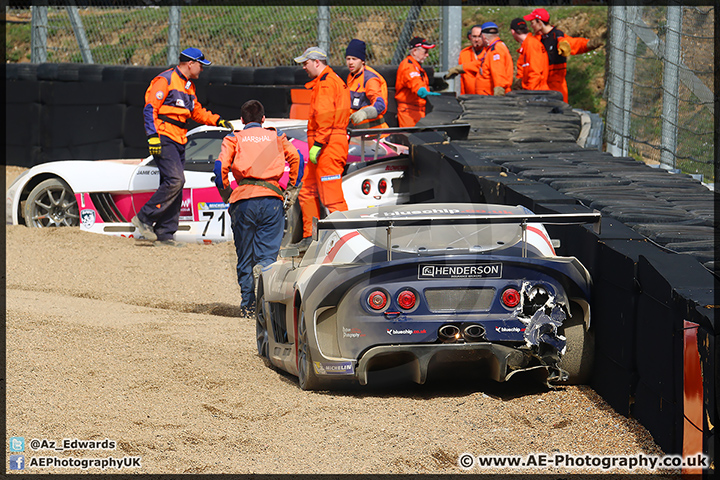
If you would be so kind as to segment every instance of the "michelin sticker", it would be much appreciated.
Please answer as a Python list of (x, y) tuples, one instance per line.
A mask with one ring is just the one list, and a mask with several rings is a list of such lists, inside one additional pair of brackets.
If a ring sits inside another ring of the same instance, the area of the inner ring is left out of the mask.
[(354, 372), (353, 362), (326, 362), (326, 363), (314, 361), (314, 367), (316, 374), (326, 375), (339, 374), (353, 374)]

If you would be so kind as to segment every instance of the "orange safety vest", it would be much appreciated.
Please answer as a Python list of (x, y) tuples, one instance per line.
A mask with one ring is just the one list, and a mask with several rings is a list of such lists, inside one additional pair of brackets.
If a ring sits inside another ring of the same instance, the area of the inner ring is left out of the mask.
[(528, 34), (518, 50), (517, 70), (516, 77), (522, 80), (522, 88), (525, 90), (549, 90), (547, 82), (549, 67), (547, 52), (542, 44), (537, 38), (530, 34)]
[[(284, 134), (279, 135), (276, 130), (262, 127), (258, 124), (249, 124), (244, 130), (231, 132), (223, 139), (220, 156), (223, 185), (226, 189), (230, 185), (228, 173), (231, 171), (238, 185), (233, 191), (230, 197), (230, 203), (245, 199), (257, 197), (283, 197), (277, 190), (281, 191), (278, 181), (283, 176), (286, 160), (290, 166), (290, 179), (288, 184), (294, 185), (298, 175), (300, 157), (297, 151)], [(244, 184), (244, 180), (262, 182)], [(276, 188), (261, 184), (265, 181)]]
[(513, 78), (513, 61), (510, 53), (506, 45), (498, 38), (484, 50), (481, 64), (482, 72), (475, 76), (476, 80), (475, 88), (477, 94), (486, 95), (494, 95), (493, 88), (499, 86), (504, 88), (506, 93), (510, 91)]
[(191, 118), (199, 123), (215, 126), (220, 116), (205, 109), (197, 99), (194, 83), (183, 75), (176, 66), (161, 73), (153, 79), (145, 94), (145, 106), (143, 111), (145, 131), (148, 136), (156, 134), (167, 136), (174, 141), (181, 144), (187, 143), (187, 120)]
[(383, 117), (387, 110), (388, 89), (385, 79), (375, 70), (365, 65), (356, 75), (349, 74), (347, 80), (347, 84), (350, 91), (351, 107), (351, 113), (368, 106), (372, 106), (378, 111), (378, 117), (373, 119), (366, 120), (357, 125), (353, 128), (388, 128)]

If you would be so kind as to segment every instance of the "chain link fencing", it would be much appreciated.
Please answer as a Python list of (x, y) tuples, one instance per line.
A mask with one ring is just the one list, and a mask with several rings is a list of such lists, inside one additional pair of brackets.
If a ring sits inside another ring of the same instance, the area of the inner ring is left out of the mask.
[[(357, 38), (367, 42), (368, 65), (388, 65), (398, 63), (407, 52), (407, 42), (414, 36), (425, 37), (434, 42), (440, 42), (442, 12), (440, 6), (431, 2), (395, 1), (393, 6), (329, 6), (324, 10), (316, 5), (258, 6), (180, 6), (179, 11), (179, 50), (189, 46), (198, 46), (215, 65), (265, 67), (298, 65), (292, 60), (308, 47), (326, 42), (331, 65), (344, 65), (345, 49), (351, 39)], [(75, 2), (77, 14), (94, 64), (164, 66), (177, 61), (168, 59), (169, 40), (172, 7), (166, 6), (137, 6), (138, 2), (114, 1), (112, 5), (83, 7), (81, 2)], [(72, 7), (47, 7), (47, 63), (84, 62), (76, 29), (73, 25)], [(7, 17), (30, 20), (31, 8), (7, 7)], [(440, 65), (440, 47), (432, 50), (425, 64), (431, 66)], [(30, 42), (30, 23), (28, 23), (25, 41)], [(397, 58), (399, 39), (405, 40), (400, 45), (401, 58)], [(9, 61), (18, 61), (10, 51)], [(319, 38), (327, 34), (327, 39)]]
[[(396, 65), (404, 56), (408, 38), (420, 36), (438, 44), (424, 64), (436, 68), (441, 65), (442, 8), (439, 3), (418, 0), (393, 2), (393, 6), (352, 5), (348, 6), (289, 5), (247, 6), (204, 5), (196, 1), (179, 7), (159, 6), (148, 0), (141, 4), (125, 0), (102, 2), (74, 2), (75, 7), (51, 6), (45, 8), (46, 22), (38, 28), (36, 19), (31, 22), (33, 10), (23, 2), (9, 2), (6, 7), (6, 22), (13, 24), (6, 32), (6, 59), (11, 62), (25, 61), (58, 63), (91, 61), (96, 64), (159, 66), (172, 65), (177, 59), (171, 55), (188, 46), (199, 46), (215, 65), (259, 67), (293, 66), (295, 57), (310, 45), (327, 45), (331, 65), (343, 65), (345, 47), (353, 37), (367, 42), (368, 65)], [(700, 175), (707, 182), (714, 182), (714, 107), (713, 103), (714, 29), (715, 8), (711, 6), (617, 6), (611, 3), (609, 14), (608, 55), (606, 73), (607, 103), (605, 132), (608, 150), (617, 155), (629, 155), (645, 162)], [(38, 60), (27, 57), (35, 38), (45, 35), (45, 58)], [(682, 10), (676, 27), (667, 17), (673, 8)], [(672, 82), (673, 73), (680, 81)], [(173, 25), (178, 27), (173, 38)]]
[(606, 139), (609, 151), (615, 154), (629, 155), (645, 162), (696, 175), (702, 175), (704, 182), (715, 183), (714, 112), (714, 22), (715, 6), (667, 6), (614, 6), (609, 9), (610, 32), (608, 42)]

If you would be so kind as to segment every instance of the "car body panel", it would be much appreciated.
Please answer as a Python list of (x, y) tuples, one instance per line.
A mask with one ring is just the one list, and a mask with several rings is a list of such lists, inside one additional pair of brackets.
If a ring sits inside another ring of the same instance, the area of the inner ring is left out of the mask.
[[(505, 206), (420, 204), (391, 206), (334, 213), (318, 224), (361, 218), (365, 220), (385, 216), (397, 220), (423, 216), (446, 224), (419, 228), (393, 226), (389, 238), (384, 228), (328, 228), (320, 230), (302, 258), (282, 258), (262, 270), (258, 308), (268, 323), (269, 362), (298, 376), (297, 319), (304, 314), (315, 375), (327, 381), (342, 378), (367, 383), (368, 372), (404, 364), (412, 365), (412, 379), (422, 384), (433, 366), (458, 362), (489, 363), (489, 377), (501, 382), (519, 371), (541, 369), (561, 381), (563, 371), (556, 362), (566, 351), (565, 337), (557, 333), (566, 319), (580, 311), (586, 328), (590, 327), (589, 305), (592, 281), (586, 269), (573, 257), (556, 257), (543, 223), (526, 222), (526, 233), (521, 225), (485, 225), (462, 228), (452, 225), (453, 215), (492, 216), (513, 218), (533, 215), (526, 208)], [(503, 303), (501, 294), (510, 288), (515, 289), (520, 302), (511, 308)], [(387, 301), (381, 308), (372, 308), (368, 299), (378, 291)], [(410, 290), (415, 300), (411, 308), (400, 304), (401, 295)], [(444, 337), (446, 325), (457, 329), (457, 338)], [(429, 244), (446, 245), (442, 250), (417, 246)], [(571, 310), (571, 303), (582, 305), (583, 309)], [(458, 231), (458, 242), (448, 233)]]
[[(8, 189), (6, 197), (6, 224), (24, 224), (23, 204), (34, 187), (46, 178), (57, 178), (66, 183), (75, 195), (80, 217), (80, 228), (85, 231), (133, 238), (137, 236), (136, 228), (129, 222), (159, 186), (159, 172), (151, 156), (144, 159), (129, 159), (90, 161), (74, 160), (50, 162), (34, 166), (19, 176)], [(185, 176), (179, 227), (174, 239), (185, 242), (210, 243), (232, 240), (228, 204), (224, 204), (214, 184), (214, 163), (220, 154), (222, 140), (229, 130), (218, 127), (202, 125), (189, 131), (186, 151)], [(387, 179), (388, 187), (384, 194), (363, 195), (357, 183), (358, 174), (364, 169), (355, 167), (355, 174), (350, 176), (348, 186), (342, 188), (347, 192), (349, 208), (355, 208), (378, 204), (394, 204), (405, 200), (404, 196), (396, 192), (390, 182), (407, 171), (408, 157), (390, 160), (389, 166), (383, 165), (382, 160), (373, 162), (362, 178), (369, 178), (376, 184), (382, 179)], [(307, 163), (308, 151), (306, 132), (307, 120), (268, 119), (263, 126), (276, 128), (288, 134), (290, 140)], [(379, 156), (396, 155), (406, 148), (400, 145), (379, 143)], [(289, 165), (280, 181), (280, 185), (284, 188), (289, 178)], [(359, 155), (350, 155), (349, 164), (361, 164)], [(366, 147), (366, 153), (374, 154), (373, 144)], [(232, 124), (242, 129), (242, 122), (235, 120)], [(359, 147), (358, 140), (353, 138), (352, 147)], [(230, 173), (231, 186), (237, 186)]]

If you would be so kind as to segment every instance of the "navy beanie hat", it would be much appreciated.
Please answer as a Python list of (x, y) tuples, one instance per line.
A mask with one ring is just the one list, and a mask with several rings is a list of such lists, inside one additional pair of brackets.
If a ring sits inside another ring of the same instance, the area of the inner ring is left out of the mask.
[(365, 42), (357, 39), (352, 39), (348, 45), (344, 56), (350, 56), (358, 58), (363, 61), (367, 60), (366, 59), (366, 47)]

